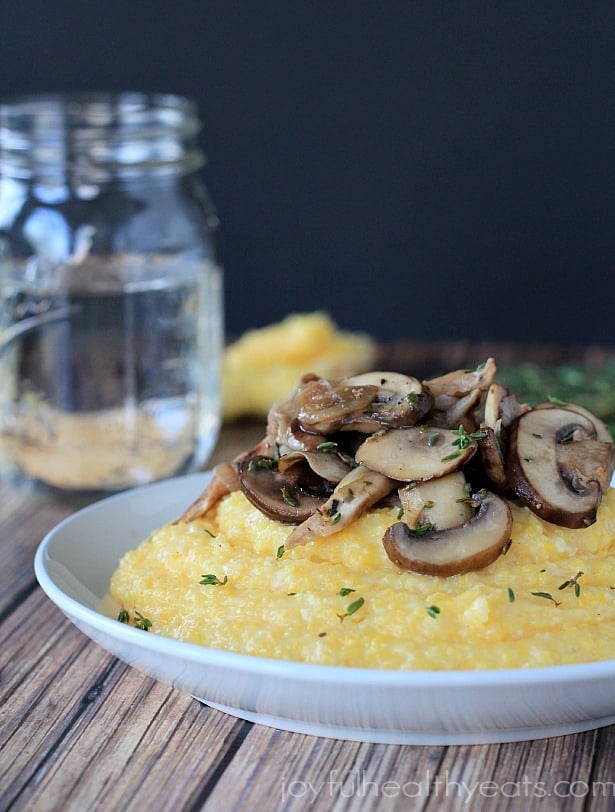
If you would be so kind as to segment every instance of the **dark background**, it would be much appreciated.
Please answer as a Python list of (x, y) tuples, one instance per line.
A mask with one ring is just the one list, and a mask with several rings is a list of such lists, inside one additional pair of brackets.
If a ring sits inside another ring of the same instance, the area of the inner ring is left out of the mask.
[(196, 98), (204, 125), (201, 141), (210, 158), (204, 175), (222, 222), (220, 250), (226, 273), (227, 327), (232, 334), (276, 320), (290, 312), (325, 309), (345, 328), (366, 330), (381, 338), (455, 338), (615, 344), (613, 260), (615, 256), (615, 2), (319, 2), (249, 2), (193, 0), (54, 0), (0, 0), (0, 94), (63, 90), (134, 90), (176, 92)]

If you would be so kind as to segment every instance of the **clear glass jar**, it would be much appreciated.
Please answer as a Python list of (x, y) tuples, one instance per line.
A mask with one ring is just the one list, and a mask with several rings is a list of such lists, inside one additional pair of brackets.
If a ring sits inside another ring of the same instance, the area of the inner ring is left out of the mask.
[(118, 490), (203, 467), (217, 438), (220, 416), (219, 381), (223, 331), (222, 280), (213, 241), (218, 219), (198, 173), (205, 159), (197, 143), (200, 125), (194, 103), (179, 96), (124, 94), (25, 97), (0, 105), (0, 431), (3, 471), (12, 479), (34, 480), (65, 491)]

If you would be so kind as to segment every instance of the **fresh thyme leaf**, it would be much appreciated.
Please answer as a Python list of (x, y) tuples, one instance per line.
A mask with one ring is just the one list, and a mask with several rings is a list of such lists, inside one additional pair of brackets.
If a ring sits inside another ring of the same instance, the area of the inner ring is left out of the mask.
[[(344, 614), (338, 614), (341, 623), (346, 617), (353, 615), (364, 605), (365, 601), (364, 597), (359, 597), (348, 605)], [(342, 590), (341, 591), (337, 594), (341, 594)], [(352, 592), (356, 590), (350, 590)]]
[(457, 450), (452, 453), (441, 458), (441, 462), (445, 462), (458, 458), (461, 454), (461, 450)]
[(349, 604), (346, 609), (346, 615), (350, 616), (354, 614), (364, 605), (365, 601), (364, 597), (359, 597), (354, 601)]
[(461, 450), (464, 450), (470, 446), (473, 441), (483, 439), (486, 435), (486, 431), (478, 431), (467, 434), (463, 425), (461, 423), (457, 429), (452, 429), (452, 433), (458, 435), (456, 440), (454, 440), (452, 444), (456, 446)]
[(224, 575), (223, 579), (221, 580), (214, 574), (203, 574), (199, 583), (201, 585), (225, 585), (228, 581), (228, 576)]
[(437, 432), (430, 434), (427, 441), (427, 445), (432, 448), (437, 442), (441, 434)]
[(515, 601), (515, 594), (512, 588), (508, 587), (508, 599), (511, 604)]
[(285, 545), (281, 544), (277, 549), (276, 554), (276, 558), (281, 559), (285, 552)]
[(552, 602), (557, 606), (559, 606), (561, 602), (556, 601), (550, 593), (538, 591), (539, 592), (531, 592), (531, 595), (548, 600)]
[(252, 458), (248, 462), (247, 469), (250, 473), (258, 470), (271, 470), (277, 467), (277, 461), (273, 458), (262, 456), (257, 456)]
[(414, 537), (422, 536), (428, 533), (432, 532), (436, 529), (434, 524), (429, 522), (425, 522), (425, 523), (418, 525), (414, 529), (410, 529), (409, 534)]
[(316, 450), (322, 451), (326, 451), (335, 449), (338, 447), (338, 443), (333, 441), (327, 441), (320, 443), (316, 446)]
[(575, 595), (578, 598), (580, 595), (581, 588), (578, 580), (584, 573), (583, 571), (579, 571), (574, 577), (565, 581), (559, 585), (558, 590), (563, 590), (569, 587), (573, 587)]
[(119, 611), (118, 615), (117, 620), (122, 623), (127, 624), (130, 622), (130, 617), (128, 611), (123, 608)]
[(298, 503), (296, 499), (290, 494), (285, 486), (280, 489), (283, 501), (287, 504), (292, 507), (297, 507)]
[(144, 631), (149, 631), (152, 626), (152, 622), (147, 618), (142, 615), (142, 614), (135, 610), (134, 615), (135, 627)]
[(344, 597), (356, 591), (355, 589), (342, 587), (338, 592), (337, 594), (340, 596)]
[(441, 611), (440, 607), (439, 607), (435, 605), (432, 605), (428, 607), (427, 606), (426, 610), (429, 616), (435, 619), (437, 618)]

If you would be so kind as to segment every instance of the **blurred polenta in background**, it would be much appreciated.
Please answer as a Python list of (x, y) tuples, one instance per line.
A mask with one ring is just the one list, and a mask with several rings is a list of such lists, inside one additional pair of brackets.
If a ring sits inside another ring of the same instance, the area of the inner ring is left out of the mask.
[(367, 333), (341, 331), (328, 314), (323, 312), (290, 314), (281, 321), (261, 328), (248, 331), (226, 349), (223, 361), (222, 384), (224, 421), (230, 421), (249, 416), (266, 416), (272, 403), (291, 392), (302, 374), (313, 373), (325, 378), (351, 375), (372, 369), (377, 357), (377, 344)]

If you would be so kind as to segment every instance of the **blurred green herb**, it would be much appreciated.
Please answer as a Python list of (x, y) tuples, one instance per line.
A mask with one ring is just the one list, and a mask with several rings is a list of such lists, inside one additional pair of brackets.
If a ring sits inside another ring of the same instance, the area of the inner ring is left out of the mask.
[(612, 432), (615, 432), (615, 357), (601, 363), (585, 364), (578, 362), (555, 365), (541, 365), (530, 363), (521, 363), (498, 368), (497, 381), (514, 393), (520, 402), (526, 402), (533, 406), (540, 402), (550, 400), (556, 403), (574, 403), (585, 407), (604, 420), (609, 426)]

